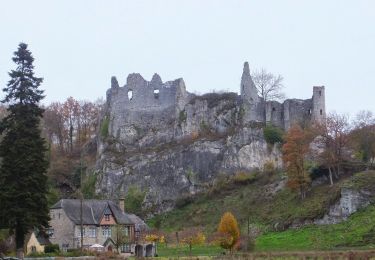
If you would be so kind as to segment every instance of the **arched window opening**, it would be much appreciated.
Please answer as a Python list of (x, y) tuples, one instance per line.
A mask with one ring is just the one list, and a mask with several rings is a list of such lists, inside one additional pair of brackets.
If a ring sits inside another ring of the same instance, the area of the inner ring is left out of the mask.
[(134, 91), (130, 90), (128, 92), (128, 99), (131, 100), (132, 100), (133, 96), (133, 92)]
[(159, 98), (159, 89), (154, 89), (154, 98), (157, 99)]
[(312, 114), (312, 110), (310, 108), (308, 111), (309, 116), (310, 115)]

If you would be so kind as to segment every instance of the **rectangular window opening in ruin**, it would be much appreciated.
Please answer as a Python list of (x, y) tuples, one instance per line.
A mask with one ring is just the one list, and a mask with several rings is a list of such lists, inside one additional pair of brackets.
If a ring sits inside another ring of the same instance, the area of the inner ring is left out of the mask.
[(308, 111), (309, 116), (310, 115), (311, 115), (312, 112), (310, 108)]
[(154, 89), (154, 98), (157, 99), (159, 98), (159, 89)]
[(322, 109), (320, 109), (320, 115), (322, 115)]
[(272, 111), (276, 111), (276, 110), (273, 106)]
[(134, 91), (130, 90), (128, 92), (128, 99), (131, 100), (132, 100), (133, 96), (133, 92)]
[(319, 95), (321, 96), (321, 91), (319, 91)]

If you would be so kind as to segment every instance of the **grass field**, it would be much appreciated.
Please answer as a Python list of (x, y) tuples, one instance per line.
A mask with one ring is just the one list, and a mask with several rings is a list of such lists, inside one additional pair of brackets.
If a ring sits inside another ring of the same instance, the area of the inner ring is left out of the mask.
[[(320, 226), (314, 225), (296, 229), (283, 229), (287, 225), (295, 221), (312, 219), (323, 216), (331, 204), (338, 199), (342, 187), (350, 188), (356, 190), (366, 190), (375, 193), (375, 171), (367, 171), (348, 176), (338, 182), (332, 187), (326, 184), (313, 187), (309, 192), (306, 199), (302, 202), (296, 195), (286, 188), (279, 191), (273, 196), (267, 195), (267, 190), (272, 183), (282, 180), (282, 176), (274, 176), (270, 179), (258, 177), (251, 183), (244, 185), (237, 185), (229, 184), (215, 193), (205, 195), (198, 198), (184, 206), (150, 220), (152, 226), (158, 219), (161, 224), (161, 229), (168, 231), (178, 230), (185, 227), (196, 226), (204, 227), (207, 235), (216, 230), (220, 218), (223, 212), (230, 211), (237, 217), (242, 233), (246, 233), (246, 219), (250, 218), (252, 226), (258, 228), (263, 234), (256, 239), (256, 251), (328, 250), (360, 248), (375, 249), (375, 205), (371, 205), (353, 215), (346, 221), (339, 224)], [(171, 255), (176, 256), (176, 249), (161, 249), (160, 254), (164, 256)], [(203, 255), (213, 255), (221, 250), (215, 248), (211, 254), (210, 248), (201, 248)], [(194, 256), (202, 254), (199, 252), (193, 252)]]
[[(261, 251), (280, 250), (319, 250), (345, 248), (375, 248), (375, 205), (373, 204), (354, 214), (346, 221), (332, 225), (312, 225), (297, 229), (291, 229), (281, 232), (269, 232), (258, 237), (256, 241), (256, 249)], [(342, 184), (342, 186), (349, 187), (355, 189), (363, 189), (370, 190), (375, 188), (375, 172), (365, 172), (357, 174)]]
[[(157, 248), (157, 253), (159, 257), (184, 257), (190, 256), (190, 252), (188, 246), (186, 245), (182, 245), (178, 246), (174, 245), (170, 245), (166, 247), (164, 244), (160, 244)], [(191, 256), (215, 256), (219, 255), (223, 252), (225, 252), (225, 250), (224, 250), (218, 246), (210, 245), (201, 245), (197, 246), (193, 246), (191, 254)]]
[(262, 235), (256, 239), (256, 249), (261, 251), (276, 250), (302, 250), (327, 249), (350, 248), (356, 247), (375, 248), (375, 205), (371, 205), (365, 209), (354, 214), (346, 221), (338, 224), (330, 225), (313, 225), (298, 229), (292, 229), (282, 232), (273, 232)]

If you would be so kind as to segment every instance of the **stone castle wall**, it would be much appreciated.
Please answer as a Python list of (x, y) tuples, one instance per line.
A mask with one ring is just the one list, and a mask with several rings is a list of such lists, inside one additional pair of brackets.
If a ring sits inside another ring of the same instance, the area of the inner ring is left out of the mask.
[(240, 96), (236, 93), (210, 93), (199, 96), (187, 92), (183, 79), (173, 81), (163, 82), (156, 73), (150, 81), (146, 81), (140, 74), (130, 74), (125, 85), (120, 87), (115, 77), (110, 88), (107, 92), (107, 101), (103, 116), (109, 121), (108, 135), (98, 139), (98, 157), (97, 168), (103, 173), (98, 176), (97, 185), (97, 192), (114, 199), (118, 194), (126, 194), (130, 186), (135, 185), (147, 193), (142, 207), (153, 213), (160, 213), (173, 208), (177, 199), (183, 196), (188, 196), (200, 191), (211, 185), (220, 174), (234, 174), (239, 171), (251, 171), (255, 169), (262, 169), (266, 163), (272, 163), (276, 167), (283, 167), (279, 143), (270, 148), (263, 135), (262, 126), (267, 122), (287, 130), (293, 123), (325, 119), (324, 87), (314, 87), (312, 98), (304, 100), (296, 99), (288, 99), (281, 103), (276, 101), (265, 102), (259, 95), (251, 77), (249, 66), (245, 63), (240, 86)]
[[(186, 91), (184, 81), (180, 79), (163, 83), (159, 75), (155, 74), (151, 81), (147, 81), (139, 74), (130, 74), (125, 85), (121, 87), (113, 76), (111, 88), (107, 92), (107, 114), (110, 118), (109, 134), (128, 143), (133, 143), (139, 135), (139, 131), (146, 131), (150, 129), (154, 131), (169, 128), (168, 136), (176, 138), (182, 135), (190, 134), (195, 131), (199, 131), (202, 122), (207, 123), (212, 119), (209, 109), (217, 109), (217, 107), (207, 106), (207, 101), (195, 102), (196, 106), (192, 108), (191, 101), (195, 96)], [(249, 66), (246, 61), (241, 80), (239, 102), (237, 102), (238, 109), (242, 108), (244, 112), (242, 119), (244, 124), (251, 122), (267, 122), (286, 130), (293, 124), (309, 121), (324, 121), (326, 116), (324, 87), (313, 87), (313, 95), (311, 99), (288, 99), (283, 102), (271, 101), (266, 102), (260, 97), (251, 76)], [(182, 124), (181, 119), (186, 116), (183, 121), (187, 124)]]

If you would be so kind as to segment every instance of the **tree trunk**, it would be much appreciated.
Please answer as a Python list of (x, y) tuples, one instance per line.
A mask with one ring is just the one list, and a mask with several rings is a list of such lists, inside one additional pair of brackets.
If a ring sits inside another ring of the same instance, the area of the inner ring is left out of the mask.
[(333, 168), (333, 172), (336, 179), (339, 179), (338, 173), (336, 168), (336, 171), (334, 166)]
[(333, 181), (331, 167), (328, 167), (329, 173), (330, 182), (330, 186), (333, 186)]
[(24, 259), (24, 247), (25, 233), (24, 233), (22, 228), (20, 227), (16, 227), (15, 233), (16, 247), (17, 253), (16, 251), (17, 258), (22, 259)]

